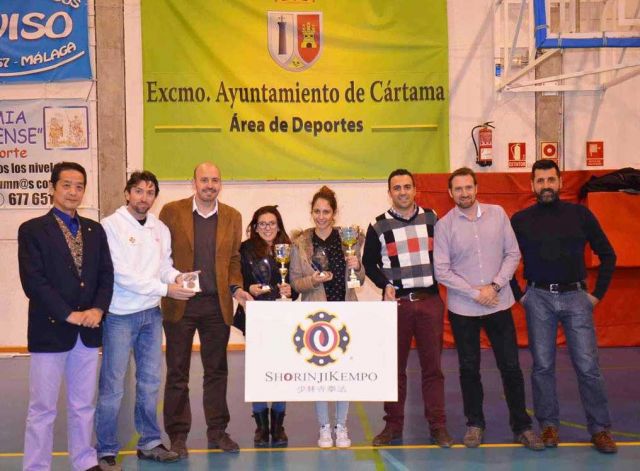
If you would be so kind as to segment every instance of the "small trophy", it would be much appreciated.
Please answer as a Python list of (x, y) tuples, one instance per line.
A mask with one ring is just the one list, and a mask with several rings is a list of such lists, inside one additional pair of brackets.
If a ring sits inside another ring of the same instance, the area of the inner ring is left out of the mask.
[(271, 279), (271, 265), (268, 258), (261, 258), (263, 259), (249, 261), (251, 266), (253, 275), (260, 285), (261, 294), (267, 293), (271, 291), (270, 283)]
[(183, 273), (182, 283), (182, 287), (190, 290), (197, 293), (201, 291), (199, 280), (199, 271), (194, 271), (196, 272), (191, 272)]
[[(290, 244), (275, 244), (274, 247), (275, 256), (275, 260), (280, 264), (279, 270), (281, 277), (281, 284), (287, 283), (285, 279), (288, 272), (288, 268), (286, 266), (290, 259), (290, 252), (291, 248)], [(281, 295), (280, 300), (291, 300), (284, 295)]]
[[(347, 256), (355, 255), (354, 245), (356, 244), (359, 231), (359, 226), (349, 226), (340, 228), (340, 233), (342, 244), (346, 247), (345, 252)], [(356, 288), (360, 286), (360, 283), (358, 279), (354, 269), (352, 267), (350, 270), (349, 279), (347, 283), (347, 288)]]
[(320, 272), (320, 277), (324, 277), (326, 276), (325, 272), (328, 271), (329, 265), (328, 257), (323, 247), (317, 246), (314, 250), (311, 260), (311, 264), (316, 270)]

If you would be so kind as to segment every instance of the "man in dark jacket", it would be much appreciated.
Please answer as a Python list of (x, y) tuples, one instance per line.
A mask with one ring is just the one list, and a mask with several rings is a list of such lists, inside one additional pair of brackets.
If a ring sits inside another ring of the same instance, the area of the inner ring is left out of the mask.
[(110, 304), (114, 282), (113, 268), (105, 233), (97, 222), (78, 216), (77, 209), (82, 201), (86, 184), (86, 172), (82, 166), (73, 162), (61, 162), (54, 166), (51, 178), (53, 208), (46, 215), (26, 221), (19, 227), (18, 242), (19, 272), (24, 291), (29, 300), (28, 323), (28, 348), (31, 353), (29, 407), (26, 422), (23, 469), (49, 469), (51, 465), (53, 441), (53, 429), (60, 384), (65, 380), (67, 390), (69, 451), (72, 470), (99, 470), (95, 448), (91, 447), (98, 361), (98, 349), (101, 345), (102, 332), (101, 321)]

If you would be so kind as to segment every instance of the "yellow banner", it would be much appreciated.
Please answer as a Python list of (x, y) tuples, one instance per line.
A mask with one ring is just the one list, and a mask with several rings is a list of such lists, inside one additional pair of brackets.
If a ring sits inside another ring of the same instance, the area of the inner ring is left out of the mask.
[(448, 74), (446, 1), (303, 0), (219, 0), (142, 0), (144, 123), (144, 166), (163, 179), (185, 179), (191, 176), (194, 165), (205, 159), (217, 162), (226, 179), (275, 180), (300, 179), (384, 179), (392, 168), (405, 167), (417, 172), (448, 172)]

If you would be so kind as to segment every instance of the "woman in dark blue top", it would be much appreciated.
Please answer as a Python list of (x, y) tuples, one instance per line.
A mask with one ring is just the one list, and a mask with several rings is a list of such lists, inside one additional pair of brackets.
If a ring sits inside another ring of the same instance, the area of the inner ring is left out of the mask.
[[(262, 301), (274, 301), (283, 295), (296, 300), (299, 294), (292, 290), (286, 277), (284, 283), (278, 283), (282, 280), (274, 256), (274, 245), (282, 243), (290, 244), (290, 240), (284, 228), (282, 218), (276, 206), (263, 206), (255, 212), (247, 228), (248, 239), (243, 242), (240, 248), (242, 273), (244, 281), (244, 289), (252, 295), (255, 300)], [(254, 446), (259, 447), (269, 446), (269, 433), (273, 446), (286, 446), (289, 441), (283, 426), (286, 404), (282, 402), (272, 402), (270, 417), (267, 402), (254, 402), (253, 407), (253, 413), (257, 426), (254, 438)], [(234, 318), (234, 326), (238, 327), (244, 334), (245, 330), (245, 311), (239, 305)], [(271, 423), (269, 427), (269, 418)]]

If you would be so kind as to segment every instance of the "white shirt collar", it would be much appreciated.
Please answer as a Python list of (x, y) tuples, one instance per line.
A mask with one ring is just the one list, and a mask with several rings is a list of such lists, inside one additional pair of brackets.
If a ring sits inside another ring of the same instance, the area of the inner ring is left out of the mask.
[(205, 219), (210, 217), (217, 213), (218, 209), (218, 202), (216, 197), (215, 205), (214, 209), (208, 213), (202, 213), (198, 208), (195, 199), (195, 195), (192, 200), (192, 211), (194, 211), (198, 213), (201, 217), (205, 218)]

